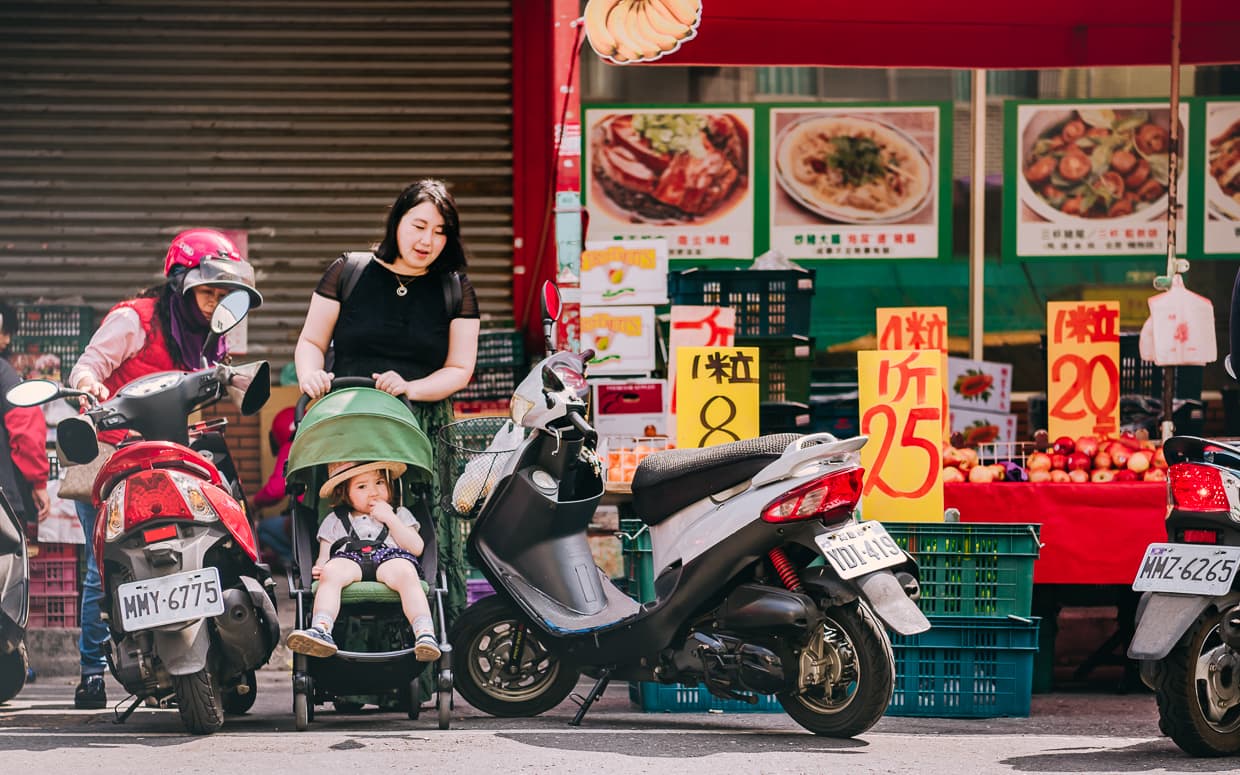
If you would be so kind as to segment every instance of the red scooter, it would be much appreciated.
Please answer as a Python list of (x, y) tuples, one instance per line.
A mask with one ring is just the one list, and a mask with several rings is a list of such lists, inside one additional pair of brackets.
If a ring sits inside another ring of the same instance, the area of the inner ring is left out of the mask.
[[(177, 707), (187, 732), (206, 735), (222, 727), (224, 713), (244, 713), (254, 704), (257, 686), (255, 670), (267, 661), (279, 640), (274, 585), (268, 567), (260, 563), (236, 470), (222, 435), (223, 419), (187, 427), (189, 415), (229, 395), (246, 415), (257, 413), (270, 395), (269, 366), (263, 362), (237, 367), (221, 364), (192, 372), (163, 372), (136, 379), (118, 390), (115, 396), (57, 424), (58, 442), (67, 460), (87, 464), (99, 454), (96, 430), (134, 430), (142, 439), (122, 446), (98, 471), (91, 499), (100, 512), (93, 539), (103, 584), (102, 612), (112, 631), (110, 665), (113, 675), (135, 699), (119, 718), (122, 722), (141, 704)], [(241, 290), (224, 298), (213, 316), (205, 351), (214, 351), (217, 339), (244, 318), (249, 306), (249, 295)], [(15, 387), (8, 396), (17, 405), (35, 405), (59, 398), (86, 395), (45, 380), (32, 380)]]

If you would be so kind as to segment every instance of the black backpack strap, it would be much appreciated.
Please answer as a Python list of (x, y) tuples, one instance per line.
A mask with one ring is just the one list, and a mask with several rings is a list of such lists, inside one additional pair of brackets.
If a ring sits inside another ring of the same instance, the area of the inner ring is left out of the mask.
[(373, 252), (367, 251), (349, 251), (342, 254), (345, 264), (339, 277), (338, 299), (341, 304), (352, 294), (366, 266), (374, 256)]
[(463, 293), (460, 275), (457, 271), (443, 272), (442, 279), (445, 308), (450, 318), (454, 318), (460, 314)]

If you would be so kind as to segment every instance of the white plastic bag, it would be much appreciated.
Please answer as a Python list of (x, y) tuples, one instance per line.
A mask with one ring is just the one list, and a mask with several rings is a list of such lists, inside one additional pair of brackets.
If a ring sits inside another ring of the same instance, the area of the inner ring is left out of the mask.
[(467, 463), (454, 487), (452, 503), (457, 512), (463, 515), (469, 514), (478, 503), (488, 497), (510, 457), (524, 438), (524, 430), (509, 419), (497, 432), (485, 449), (484, 454), (479, 454)]
[(1142, 329), (1140, 341), (1141, 357), (1160, 366), (1203, 365), (1217, 360), (1217, 346), (1212, 303), (1208, 299), (1190, 291), (1184, 286), (1182, 276), (1177, 274), (1173, 277), (1171, 290), (1151, 296), (1148, 300), (1150, 315)]

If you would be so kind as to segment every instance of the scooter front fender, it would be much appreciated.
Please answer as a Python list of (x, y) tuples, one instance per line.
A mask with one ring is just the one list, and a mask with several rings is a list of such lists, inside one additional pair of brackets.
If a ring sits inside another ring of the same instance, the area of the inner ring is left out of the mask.
[(202, 670), (206, 665), (210, 642), (209, 628), (205, 626), (205, 619), (200, 619), (177, 629), (152, 631), (155, 652), (169, 673), (173, 675), (189, 675)]
[(1215, 601), (1227, 599), (1214, 597), (1168, 593), (1147, 592), (1142, 595), (1136, 615), (1136, 628), (1128, 649), (1128, 657), (1137, 660), (1160, 660), (1166, 656), (1196, 619)]

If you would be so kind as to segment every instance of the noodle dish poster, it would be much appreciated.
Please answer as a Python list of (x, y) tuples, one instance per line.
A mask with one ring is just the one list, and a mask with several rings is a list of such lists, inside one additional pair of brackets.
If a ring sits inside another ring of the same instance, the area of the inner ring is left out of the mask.
[(669, 259), (751, 259), (754, 255), (754, 206), (755, 110), (751, 107), (731, 105), (657, 106), (588, 106), (583, 110), (584, 148), (582, 196), (590, 215), (588, 234), (590, 240), (626, 240), (659, 237), (667, 239)]
[[(1088, 256), (1162, 257), (1166, 255), (1170, 140), (1170, 109), (1167, 101), (1122, 101), (1083, 100), (1063, 102), (1008, 101), (1005, 116), (1005, 175), (1004, 200), (1003, 255), (1009, 258), (1068, 258)], [(1197, 216), (1189, 182), (1190, 169), (1201, 162), (1190, 149), (1190, 101), (1185, 99), (1180, 106), (1180, 161), (1177, 179), (1177, 253), (1186, 255), (1189, 219)]]
[(942, 171), (951, 161), (950, 135), (951, 109), (947, 103), (885, 105), (833, 103), (829, 106), (770, 107), (765, 154), (769, 167), (770, 247), (793, 259), (856, 259), (943, 258), (951, 255), (951, 211), (950, 176)]

